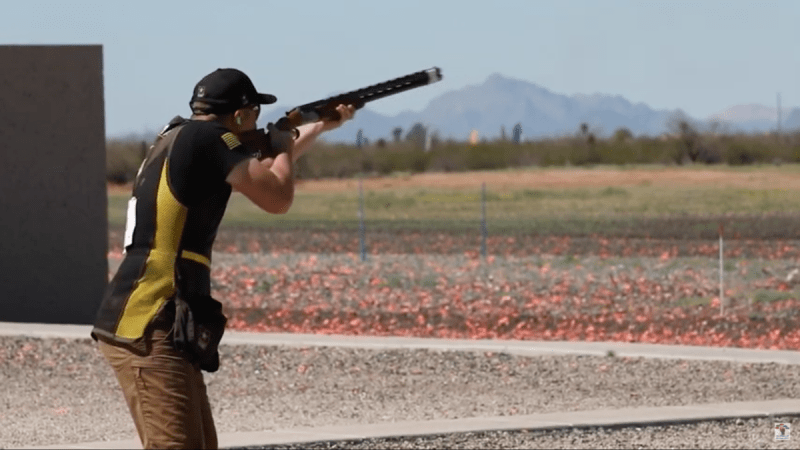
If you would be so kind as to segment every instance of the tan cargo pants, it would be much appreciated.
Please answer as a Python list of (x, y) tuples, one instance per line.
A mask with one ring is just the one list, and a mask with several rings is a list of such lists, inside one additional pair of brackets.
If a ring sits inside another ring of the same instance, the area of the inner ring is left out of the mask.
[(152, 352), (147, 356), (139, 356), (124, 348), (111, 345), (100, 341), (99, 348), (115, 372), (134, 421), (143, 448), (163, 448), (215, 449), (219, 446), (202, 373), (199, 368), (190, 363), (173, 348), (167, 331), (156, 329), (153, 333)]

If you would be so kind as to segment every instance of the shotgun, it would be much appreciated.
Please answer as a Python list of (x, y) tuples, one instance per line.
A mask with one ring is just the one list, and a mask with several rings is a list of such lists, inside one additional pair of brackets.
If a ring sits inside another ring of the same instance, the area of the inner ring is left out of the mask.
[[(323, 120), (339, 120), (339, 115), (335, 108), (343, 104), (351, 104), (357, 109), (363, 108), (366, 103), (440, 81), (443, 77), (440, 68), (434, 66), (433, 68), (421, 71), (345, 93), (309, 103), (296, 107), (289, 111), (274, 124), (278, 129), (286, 131), (294, 129), (302, 125)], [(260, 160), (271, 155), (271, 148), (269, 144), (269, 137), (263, 128), (244, 133), (239, 138), (243, 144), (254, 149)]]

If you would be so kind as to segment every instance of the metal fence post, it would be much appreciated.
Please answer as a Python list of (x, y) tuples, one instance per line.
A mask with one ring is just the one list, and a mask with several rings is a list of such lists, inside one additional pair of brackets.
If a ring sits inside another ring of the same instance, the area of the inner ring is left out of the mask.
[(719, 225), (719, 289), (720, 311), (720, 315), (724, 315), (724, 308), (725, 304), (724, 293), (724, 264), (723, 259), (724, 255), (723, 246), (723, 238), (724, 226), (721, 222)]
[(487, 253), (486, 243), (488, 232), (486, 220), (486, 184), (484, 181), (482, 184), (481, 199), (481, 256), (486, 259)]
[(359, 178), (359, 183), (358, 187), (359, 191), (359, 208), (358, 212), (359, 222), (359, 230), (360, 252), (360, 258), (362, 262), (366, 260), (365, 235), (365, 226), (364, 219), (365, 221), (363, 190), (362, 181), (363, 179)]

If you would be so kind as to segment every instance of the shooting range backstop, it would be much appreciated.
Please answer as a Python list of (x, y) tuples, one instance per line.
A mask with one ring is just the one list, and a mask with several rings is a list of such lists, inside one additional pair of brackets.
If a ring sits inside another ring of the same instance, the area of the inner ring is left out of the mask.
[(0, 165), (0, 321), (87, 324), (92, 322), (107, 279), (107, 198), (105, 180), (105, 131), (102, 63), (102, 47), (98, 45), (76, 46), (17, 46), (0, 46), (0, 132), (3, 161)]

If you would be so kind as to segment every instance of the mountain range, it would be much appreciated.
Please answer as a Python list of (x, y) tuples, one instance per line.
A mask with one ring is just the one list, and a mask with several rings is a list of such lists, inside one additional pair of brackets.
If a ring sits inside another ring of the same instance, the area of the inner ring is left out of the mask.
[[(671, 110), (656, 110), (643, 103), (633, 103), (618, 95), (592, 94), (565, 95), (552, 92), (531, 82), (511, 78), (494, 73), (482, 83), (447, 92), (431, 100), (422, 111), (406, 111), (393, 116), (379, 114), (366, 107), (358, 112), (352, 121), (324, 135), (327, 142), (354, 142), (359, 129), (363, 131), (363, 136), (372, 141), (382, 138), (391, 141), (393, 129), (400, 126), (405, 134), (415, 123), (421, 123), (444, 139), (466, 140), (474, 129), (481, 138), (493, 139), (500, 136), (502, 126), (509, 137), (515, 124), (521, 124), (524, 139), (575, 135), (583, 123), (588, 124), (591, 132), (606, 137), (624, 126), (636, 136), (644, 135), (655, 136), (672, 131), (669, 124), (677, 118), (685, 118), (700, 129), (707, 129), (716, 122), (718, 131), (755, 133), (775, 130), (777, 126), (777, 109), (761, 105), (737, 105), (705, 118), (692, 118), (679, 109)], [(800, 108), (781, 111), (781, 130), (795, 130), (800, 128)], [(291, 106), (277, 106), (264, 115), (264, 122), (278, 120)]]

